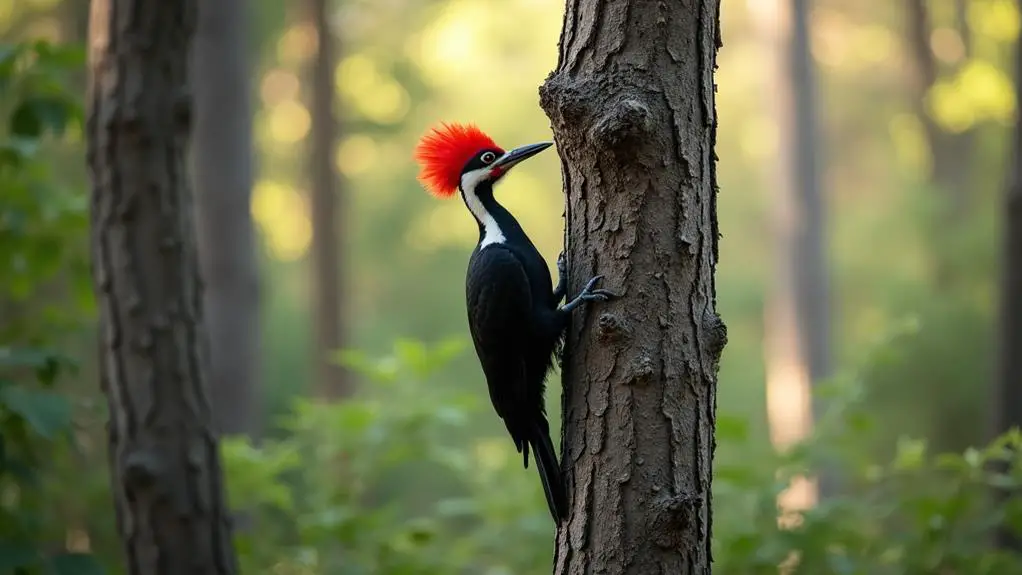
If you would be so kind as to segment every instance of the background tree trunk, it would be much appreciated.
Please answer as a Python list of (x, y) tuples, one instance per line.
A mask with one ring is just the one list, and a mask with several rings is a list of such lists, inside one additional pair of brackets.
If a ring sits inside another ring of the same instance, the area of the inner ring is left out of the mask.
[[(955, 225), (962, 221), (970, 207), (970, 181), (971, 155), (975, 145), (976, 135), (974, 130), (968, 129), (961, 133), (949, 133), (934, 121), (927, 108), (926, 98), (940, 78), (940, 67), (935, 57), (931, 44), (933, 25), (926, 0), (907, 0), (907, 42), (915, 74), (915, 89), (912, 101), (915, 113), (923, 127), (930, 154), (930, 181), (942, 195), (944, 204), (938, 226), (940, 237), (947, 237), (947, 225)], [(970, 52), (971, 32), (966, 17), (967, 8), (964, 0), (955, 0), (954, 11), (955, 18), (954, 27), (962, 42), (963, 48), (960, 63), (966, 62)], [(939, 287), (952, 282), (953, 270), (949, 269), (950, 262), (942, 261), (939, 256), (935, 266), (935, 278)]]
[(337, 221), (339, 215), (338, 202), (340, 197), (339, 180), (335, 164), (335, 148), (338, 137), (338, 121), (334, 112), (334, 75), (337, 59), (335, 43), (330, 24), (329, 0), (309, 0), (309, 20), (316, 33), (318, 48), (311, 67), (311, 134), (310, 149), (312, 242), (314, 307), (314, 320), (316, 327), (315, 364), (317, 368), (317, 393), (327, 397), (344, 397), (352, 392), (350, 379), (344, 368), (329, 361), (329, 355), (344, 345), (343, 331), (341, 322), (343, 299), (341, 275), (343, 253)]
[(541, 89), (541, 104), (551, 120), (562, 163), (566, 203), (568, 268), (573, 295), (592, 274), (605, 273), (604, 286), (623, 294), (622, 300), (592, 306), (569, 327), (564, 367), (563, 458), (571, 499), (571, 516), (558, 532), (555, 573), (710, 573), (711, 485), (714, 438), (717, 366), (727, 333), (715, 309), (714, 270), (717, 258), (715, 146), (716, 120), (713, 76), (719, 37), (719, 0), (656, 4), (629, 0), (568, 0), (557, 67)]
[[(1000, 332), (999, 369), (996, 385), (995, 410), (996, 431), (998, 435), (1014, 427), (1022, 428), (1022, 296), (1022, 201), (1022, 114), (1017, 110), (1022, 110), (1022, 39), (1016, 42), (1015, 67), (1016, 120), (1007, 163), (1008, 167), (1004, 205), (1003, 227)], [(1003, 548), (1022, 550), (1022, 543), (1009, 529), (1001, 529), (998, 534), (998, 544)]]
[[(771, 160), (773, 203), (772, 224), (775, 243), (772, 277), (765, 314), (765, 354), (768, 419), (772, 442), (777, 449), (785, 450), (809, 435), (822, 407), (813, 401), (813, 387), (830, 374), (830, 322), (828, 273), (825, 254), (824, 211), (820, 174), (814, 77), (809, 43), (808, 8), (805, 0), (776, 0), (759, 6), (764, 9), (757, 21), (774, 57), (774, 73), (770, 74), (772, 85), (766, 89), (770, 115), (776, 118), (779, 137), (776, 155)], [(797, 511), (815, 505), (821, 486), (831, 487), (832, 477), (823, 481), (800, 478), (778, 498), (782, 511)]]
[(188, 61), (196, 11), (195, 0), (93, 0), (90, 22), (90, 65), (87, 142), (92, 191), (92, 241), (94, 286), (99, 308), (101, 382), (109, 404), (110, 471), (119, 531), (124, 543), (127, 571), (132, 575), (210, 575), (237, 572), (207, 388), (208, 363), (191, 197), (184, 161), (193, 108), (188, 88)]
[(259, 378), (260, 339), (259, 271), (250, 206), (253, 171), (252, 127), (247, 34), (247, 3), (243, 0), (199, 0), (199, 12), (193, 59), (195, 122), (192, 151), (196, 197), (198, 248), (205, 287), (205, 308), (211, 343), (211, 396), (216, 427), (220, 433), (257, 435), (261, 410)]

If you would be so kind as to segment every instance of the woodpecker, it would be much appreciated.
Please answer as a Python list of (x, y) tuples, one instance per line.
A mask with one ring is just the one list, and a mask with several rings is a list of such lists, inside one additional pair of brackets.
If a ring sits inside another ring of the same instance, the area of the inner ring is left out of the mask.
[(578, 296), (559, 308), (566, 291), (566, 268), (563, 252), (557, 261), (559, 280), (555, 288), (544, 259), (513, 215), (494, 198), (494, 187), (515, 165), (549, 148), (553, 142), (534, 143), (505, 151), (475, 125), (442, 123), (425, 134), (416, 146), (415, 157), (420, 165), (419, 180), (427, 191), (440, 198), (449, 198), (458, 193), (478, 225), (479, 239), (468, 261), (466, 288), (468, 322), (475, 350), (482, 367), (493, 407), (504, 423), (527, 469), (532, 448), (551, 516), (558, 525), (567, 514), (567, 499), (559, 463), (552, 444), (544, 402), (545, 380), (561, 342), (571, 312), (590, 301), (607, 301), (616, 295), (595, 286), (603, 276), (592, 277)]

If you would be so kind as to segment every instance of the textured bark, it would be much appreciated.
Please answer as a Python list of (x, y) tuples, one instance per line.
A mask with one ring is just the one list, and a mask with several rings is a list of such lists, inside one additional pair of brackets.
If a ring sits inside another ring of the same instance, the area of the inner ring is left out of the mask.
[(351, 381), (344, 369), (329, 360), (330, 354), (344, 346), (344, 334), (341, 323), (343, 310), (341, 237), (338, 228), (340, 189), (335, 163), (335, 149), (339, 130), (338, 121), (334, 111), (334, 72), (337, 60), (335, 41), (330, 25), (329, 0), (309, 0), (309, 21), (316, 31), (319, 46), (311, 68), (311, 135), (310, 150), (312, 242), (314, 305), (314, 318), (316, 334), (315, 363), (317, 370), (317, 392), (325, 397), (344, 397), (352, 392)]
[(94, 288), (98, 302), (100, 329), (100, 379), (109, 404), (110, 471), (118, 528), (124, 544), (127, 572), (133, 575), (217, 575), (237, 572), (219, 457), (207, 389), (208, 361), (191, 196), (184, 163), (193, 107), (187, 83), (189, 54), (197, 9), (194, 0), (93, 0), (90, 25), (87, 150), (92, 190), (91, 214)]
[[(819, 161), (820, 141), (817, 133), (816, 100), (812, 59), (809, 49), (807, 0), (775, 0), (772, 20), (762, 26), (775, 55), (776, 80), (767, 95), (771, 114), (777, 119), (779, 138), (777, 156), (773, 162), (773, 212), (774, 262), (765, 318), (765, 359), (767, 370), (768, 416), (773, 444), (781, 450), (809, 436), (823, 406), (812, 401), (812, 387), (828, 376), (830, 371), (830, 321), (828, 273), (825, 256), (824, 210)], [(782, 507), (801, 509), (813, 505), (818, 497), (817, 490), (830, 491), (833, 477), (822, 477), (816, 484), (800, 481), (782, 496)]]
[[(1013, 427), (1022, 428), (1022, 296), (1022, 236), (1022, 116), (1017, 116), (1008, 160), (1008, 172), (1006, 180), (1002, 257), (999, 369), (995, 387), (996, 395), (995, 421), (997, 434), (1004, 433)], [(1015, 86), (1017, 109), (1022, 109), (1022, 41), (1016, 43)], [(1007, 528), (998, 533), (998, 544), (1003, 548), (1022, 550), (1022, 542)]]
[(570, 517), (558, 531), (555, 573), (710, 573), (712, 459), (714, 448), (717, 366), (727, 333), (715, 309), (714, 271), (717, 258), (715, 147), (716, 125), (714, 73), (719, 37), (719, 0), (649, 4), (635, 0), (568, 0), (557, 66), (540, 91), (542, 106), (551, 120), (561, 160), (566, 198), (566, 247), (571, 295), (593, 274), (605, 274), (604, 286), (623, 295), (612, 303), (592, 305), (576, 316), (568, 331), (564, 369), (562, 453), (571, 502)]
[(243, 0), (198, 0), (199, 12), (193, 59), (195, 103), (195, 124), (192, 149), (199, 251), (205, 297), (204, 302), (211, 345), (211, 369), (210, 390), (216, 428), (221, 434), (258, 434), (260, 409), (259, 362), (260, 358), (259, 275), (250, 205), (253, 170), (252, 130), (247, 33), (247, 3)]

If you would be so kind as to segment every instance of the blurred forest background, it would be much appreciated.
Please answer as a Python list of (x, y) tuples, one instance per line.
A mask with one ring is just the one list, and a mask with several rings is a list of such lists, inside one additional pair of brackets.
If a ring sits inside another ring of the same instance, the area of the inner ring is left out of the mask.
[[(543, 573), (549, 569), (553, 531), (533, 468), (526, 472), (491, 407), (467, 335), (462, 281), (477, 228), (460, 201), (437, 202), (421, 190), (410, 153), (418, 137), (436, 121), (475, 122), (506, 147), (550, 138), (548, 122), (538, 104), (537, 87), (555, 66), (563, 4), (538, 0), (354, 0), (250, 1), (225, 2), (199, 29), (195, 90), (201, 99), (193, 138), (200, 249), (239, 254), (238, 260), (207, 260), (210, 315), (240, 313), (213, 326), (214, 396), (225, 431), (239, 435), (224, 443), (230, 501), (243, 512), (238, 544), (245, 573)], [(1022, 505), (987, 506), (987, 487), (1015, 485), (1013, 476), (986, 469), (1017, 436), (987, 445), (994, 433), (1001, 215), (1015, 109), (1013, 60), (1020, 27), (1019, 7), (1011, 0), (816, 1), (724, 0), (717, 78), (720, 246), (717, 304), (730, 336), (721, 364), (715, 494), (715, 560), (719, 573), (771, 573), (795, 551), (806, 573), (1022, 573), (1018, 557), (989, 548), (990, 529), (1002, 523), (1022, 528)], [(61, 573), (119, 572), (121, 567), (106, 472), (105, 406), (96, 378), (94, 308), (88, 273), (87, 190), (81, 113), (88, 6), (84, 0), (0, 1), (0, 106), (6, 115), (0, 157), (0, 573), (43, 566)], [(563, 238), (563, 202), (557, 157), (546, 153), (516, 169), (498, 191), (553, 266)], [(778, 523), (776, 501), (791, 477), (822, 471), (819, 495), (809, 487), (781, 507), (806, 509), (800, 520)], [(786, 45), (797, 46), (799, 17), (808, 24), (807, 75), (788, 73)], [(805, 386), (816, 385), (816, 428), (812, 435)], [(548, 394), (553, 427), (559, 427), (558, 385)], [(216, 200), (214, 194), (250, 187), (252, 195)], [(320, 53), (326, 30), (337, 60)], [(239, 280), (241, 299), (219, 288)]]

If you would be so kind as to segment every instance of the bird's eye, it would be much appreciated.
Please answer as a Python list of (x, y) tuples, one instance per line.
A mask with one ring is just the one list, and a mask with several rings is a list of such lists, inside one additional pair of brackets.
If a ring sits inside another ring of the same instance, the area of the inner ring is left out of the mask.
[(480, 158), (482, 162), (486, 164), (490, 164), (496, 159), (496, 155), (492, 152), (487, 151), (483, 153)]

